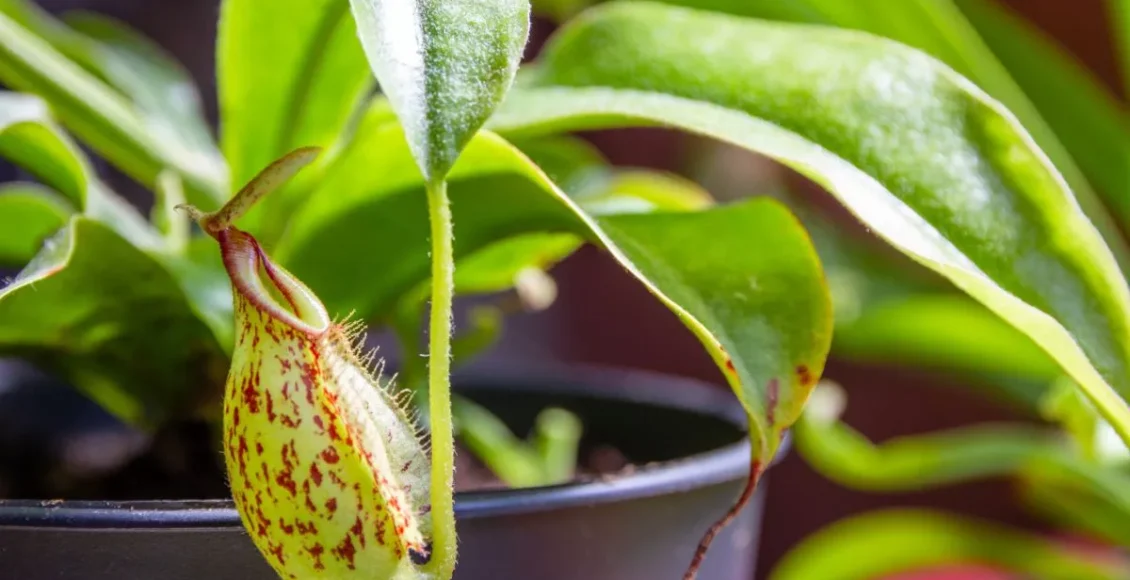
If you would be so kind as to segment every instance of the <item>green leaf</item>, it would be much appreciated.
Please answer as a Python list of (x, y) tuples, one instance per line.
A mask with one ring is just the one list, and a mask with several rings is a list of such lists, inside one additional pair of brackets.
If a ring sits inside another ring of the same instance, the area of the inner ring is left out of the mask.
[[(795, 419), (811, 385), (822, 369), (830, 337), (831, 308), (815, 254), (799, 223), (778, 203), (764, 199), (703, 211), (591, 217), (575, 204), (509, 143), (485, 132), (472, 141), (451, 172), (449, 188), (456, 225), (455, 254), (461, 260), (501, 240), (532, 233), (572, 234), (602, 246), (688, 325), (723, 369), (753, 420), (753, 431), (764, 447), (755, 450), (759, 458), (769, 457), (778, 442), (776, 436)], [(385, 126), (369, 134), (367, 145), (342, 154), (341, 160), (354, 170), (328, 170), (328, 182), (314, 194), (274, 253), (289, 270), (307, 282), (332, 312), (390, 313), (402, 296), (429, 278), (428, 223), (421, 176), (412, 169), (409, 150), (402, 139), (395, 139), (398, 128)], [(363, 253), (334, 251), (343, 247), (374, 248)], [(773, 248), (769, 251), (734, 252), (733, 248)], [(377, 155), (373, 142), (386, 144)]]
[(0, 156), (10, 160), (61, 193), (72, 206), (87, 215), (101, 221), (140, 248), (151, 250), (159, 248), (161, 244), (158, 235), (135, 209), (92, 176), (88, 161), (82, 153), (54, 123), (44, 102), (39, 97), (16, 93), (0, 92)]
[(191, 193), (210, 200), (219, 199), (226, 187), (213, 158), (198, 155), (178, 142), (159, 139), (127, 99), (23, 27), (6, 14), (0, 13), (0, 81), (12, 88), (38, 95), (50, 104), (55, 115), (63, 124), (102, 156), (144, 185), (153, 186), (160, 171), (170, 168), (181, 174), (189, 185)]
[(351, 0), (361, 39), (371, 66), (402, 123), (415, 159), (427, 180), (437, 182), (443, 179), (466, 144), (498, 105), (513, 81), (528, 35), (530, 5), (528, 0)]
[(55, 125), (44, 101), (35, 96), (8, 92), (0, 92), (0, 156), (21, 167), (64, 195), (70, 203), (80, 208), (86, 204), (88, 164), (79, 150)]
[(1116, 43), (1117, 55), (1122, 66), (1122, 79), (1124, 87), (1130, 87), (1130, 0), (1106, 0)]
[(871, 580), (899, 573), (928, 570), (932, 567), (950, 564), (982, 563), (1030, 578), (1042, 580), (1111, 580), (1126, 577), (1127, 571), (1119, 562), (1089, 557), (1070, 548), (1057, 546), (1050, 540), (989, 523), (921, 510), (887, 510), (842, 520), (810, 536), (784, 556), (770, 576), (770, 580)]
[[(938, 272), (1032, 338), (1071, 374), (1126, 441), (1130, 441), (1130, 412), (1119, 395), (1130, 396), (1130, 294), (1109, 250), (1082, 212), (1059, 175), (1009, 113), (967, 81), (920, 52), (859, 32), (755, 21), (662, 6), (634, 3), (594, 9), (562, 30), (546, 49), (539, 69), (543, 88), (515, 91), (491, 124), (500, 131), (528, 136), (579, 129), (662, 123), (729, 142), (780, 160), (823, 185), (875, 233), (918, 262)], [(680, 38), (710, 38), (709, 42), (680, 42)]]
[(155, 428), (174, 414), (191, 412), (220, 393), (209, 393), (203, 385), (222, 385), (227, 361), (208, 328), (196, 318), (177, 282), (158, 261), (136, 248), (103, 224), (77, 215), (54, 237), (48, 241), (34, 261), (8, 286), (0, 290), (0, 352), (27, 358), (57, 372), (113, 414), (136, 425)]
[(67, 201), (52, 191), (31, 183), (0, 184), (0, 259), (0, 264), (21, 266), (27, 263), (36, 253), (44, 241), (63, 226), (75, 209)]
[(529, 158), (557, 185), (572, 196), (596, 189), (592, 182), (606, 179), (610, 173), (609, 162), (595, 146), (577, 137), (566, 135), (560, 135), (549, 137), (516, 141), (512, 143)]
[(955, 0), (970, 22), (1031, 100), (1073, 158), (1092, 181), (1125, 227), (1130, 221), (1130, 146), (1130, 122), (1121, 104), (1088, 70), (1051, 39), (1027, 22), (990, 0)]
[(159, 141), (176, 141), (193, 159), (192, 163), (211, 167), (210, 172), (222, 178), (226, 171), (223, 160), (214, 143), (204, 116), (199, 92), (188, 72), (158, 45), (120, 21), (102, 15), (85, 12), (75, 12), (64, 15), (65, 22), (59, 20), (29, 0), (0, 0), (0, 10), (26, 29), (42, 38), (63, 55), (97, 76), (130, 100), (139, 115)]
[(808, 464), (826, 478), (849, 488), (883, 493), (912, 492), (978, 479), (1008, 477), (1018, 478), (1028, 486), (1057, 489), (1083, 500), (1101, 502), (1124, 518), (1130, 518), (1130, 483), (1120, 470), (1081, 456), (1063, 433), (1024, 426), (981, 425), (922, 435), (898, 437), (877, 445), (838, 420), (845, 406), (843, 391), (825, 381), (815, 392), (803, 416), (796, 423), (793, 432), (798, 450)]
[(661, 0), (666, 4), (674, 4), (763, 19), (833, 25), (877, 34), (927, 52), (968, 77), (1015, 114), (1064, 175), (1086, 213), (1107, 240), (1124, 270), (1130, 265), (1130, 254), (1117, 226), (1095, 194), (1080, 168), (1098, 185), (1105, 201), (1118, 211), (1118, 217), (1127, 223), (1125, 190), (1130, 186), (1130, 175), (1123, 160), (1128, 154), (1125, 116), (1111, 107), (1113, 101), (1078, 67), (998, 9), (994, 9), (984, 0), (955, 0), (967, 12), (964, 16), (953, 0), (909, 0), (892, 3), (885, 0), (799, 0), (790, 3), (777, 0)]
[(217, 46), (217, 78), (221, 117), (221, 147), (230, 165), (232, 183), (242, 185), (276, 159), (298, 147), (330, 145), (345, 126), (350, 116), (372, 87), (372, 76), (366, 65), (353, 21), (349, 16), (348, 0), (224, 0), (221, 7)]
[(1059, 372), (1058, 365), (1027, 336), (979, 304), (963, 296), (948, 294), (918, 294), (900, 298), (894, 298), (870, 305), (852, 321), (836, 326), (836, 353), (859, 360), (906, 363), (983, 374), (997, 374), (1050, 382)]
[(523, 272), (529, 269), (546, 270), (570, 255), (580, 247), (582, 240), (575, 235), (556, 233), (531, 233), (510, 238), (491, 244), (461, 260), (455, 273), (455, 286), (457, 294), (485, 294), (507, 290), (515, 286), (516, 281)]
[(194, 159), (193, 164), (212, 165), (211, 173), (223, 176), (227, 170), (225, 162), (216, 145), (204, 115), (202, 100), (195, 84), (187, 71), (158, 45), (117, 20), (96, 14), (83, 12), (66, 15), (66, 23), (90, 40), (89, 58), (95, 71), (132, 101), (157, 140), (177, 140)]

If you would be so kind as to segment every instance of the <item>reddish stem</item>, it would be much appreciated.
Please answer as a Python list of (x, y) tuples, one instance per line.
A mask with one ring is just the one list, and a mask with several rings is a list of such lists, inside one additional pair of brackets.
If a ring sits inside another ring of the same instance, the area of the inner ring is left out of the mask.
[(750, 472), (741, 496), (722, 518), (717, 521), (709, 528), (700, 541), (696, 549), (693, 559), (684, 575), (682, 580), (695, 580), (699, 569), (703, 562), (715, 537), (727, 526), (731, 523), (750, 502), (755, 492), (761, 476), (764, 471), (760, 461), (752, 461)]

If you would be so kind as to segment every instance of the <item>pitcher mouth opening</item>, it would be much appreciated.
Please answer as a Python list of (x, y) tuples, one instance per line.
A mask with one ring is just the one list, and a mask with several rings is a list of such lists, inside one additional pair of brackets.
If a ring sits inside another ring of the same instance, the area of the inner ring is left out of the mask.
[(230, 226), (215, 234), (220, 243), (224, 264), (236, 291), (265, 313), (300, 332), (312, 336), (321, 335), (329, 329), (332, 322), (324, 307), (313, 292), (288, 272), (271, 262), (254, 237)]

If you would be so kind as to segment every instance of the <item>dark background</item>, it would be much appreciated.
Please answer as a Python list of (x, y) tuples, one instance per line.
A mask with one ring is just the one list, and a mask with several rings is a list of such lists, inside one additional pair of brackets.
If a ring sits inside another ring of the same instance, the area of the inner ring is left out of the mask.
[[(702, 378), (722, 385), (718, 370), (679, 322), (610, 260), (587, 247), (554, 270), (560, 287), (560, 300), (549, 310), (511, 320), (499, 349), (480, 364), (530, 363), (547, 359), (637, 367)], [(855, 493), (823, 480), (793, 454), (771, 472), (759, 577), (763, 577), (784, 552), (808, 534), (841, 517), (884, 506), (929, 506), (1029, 526), (1038, 526), (1013, 500), (1007, 481), (956, 486), (935, 492), (893, 496)], [(1023, 419), (1003, 404), (992, 402), (953, 385), (945, 376), (907, 369), (868, 367), (832, 360), (825, 375), (847, 387), (851, 401), (845, 420), (874, 440), (997, 419)], [(209, 116), (214, 120), (216, 110), (213, 59), (218, 0), (39, 0), (53, 12), (83, 7), (122, 19), (153, 38), (184, 63), (199, 83)], [(1123, 95), (1101, 0), (1009, 0), (1005, 3), (1054, 37), (1118, 94)], [(709, 144), (662, 130), (630, 130), (597, 133), (590, 136), (616, 164), (652, 167), (686, 174), (688, 157)], [(552, 28), (547, 22), (536, 22), (531, 52)], [(726, 162), (750, 165), (753, 158), (729, 155)]]

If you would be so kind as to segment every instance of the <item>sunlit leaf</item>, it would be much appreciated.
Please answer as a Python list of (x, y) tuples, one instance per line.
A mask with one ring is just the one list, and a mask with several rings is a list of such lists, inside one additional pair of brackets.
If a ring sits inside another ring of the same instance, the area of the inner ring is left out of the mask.
[(1126, 577), (1127, 569), (1119, 563), (1090, 558), (1065, 546), (1058, 546), (1051, 540), (990, 523), (922, 510), (894, 510), (866, 514), (839, 521), (807, 538), (784, 557), (770, 576), (770, 580), (871, 580), (899, 573), (925, 571), (940, 565), (978, 563), (1038, 580), (1112, 580)]
[(297, 147), (330, 145), (373, 84), (349, 9), (348, 0), (224, 0), (221, 6), (216, 59), (221, 121), (221, 146), (230, 166), (232, 183), (240, 186), (277, 158)]
[(0, 259), (0, 264), (22, 266), (32, 258), (44, 241), (63, 226), (74, 211), (73, 206), (55, 192), (34, 184), (26, 183), (0, 184)]
[(440, 180), (447, 173), (465, 145), (497, 106), (512, 83), (527, 39), (530, 7), (527, 0), (351, 0), (361, 39), (373, 70), (406, 130), (405, 134), (418, 165), (428, 180)]
[[(1130, 295), (1112, 255), (1055, 170), (1010, 114), (972, 85), (925, 54), (858, 32), (746, 20), (656, 5), (631, 3), (593, 10), (572, 22), (549, 45), (538, 68), (544, 88), (516, 90), (491, 125), (502, 132), (526, 136), (600, 127), (663, 123), (739, 145), (779, 160), (819, 182), (879, 236), (915, 260), (941, 274), (1027, 334), (1070, 373), (1124, 438), (1130, 440), (1130, 411), (1117, 393), (1130, 396)], [(709, 43), (679, 42), (677, 38), (710, 38)]]

